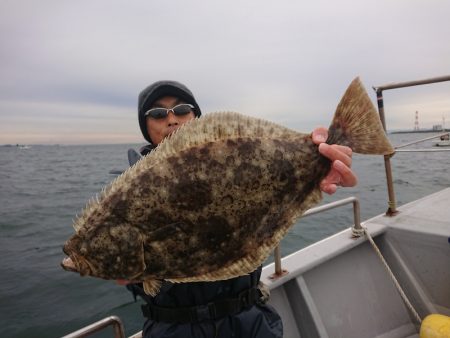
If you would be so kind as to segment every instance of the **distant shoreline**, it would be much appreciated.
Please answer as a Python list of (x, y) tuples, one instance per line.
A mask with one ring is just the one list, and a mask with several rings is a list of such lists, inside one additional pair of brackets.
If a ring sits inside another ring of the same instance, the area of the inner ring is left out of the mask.
[(97, 145), (101, 146), (108, 145), (106, 146), (123, 145), (127, 145), (132, 146), (141, 147), (146, 144), (144, 143), (80, 143), (78, 144), (74, 143), (70, 143), (66, 144), (62, 143), (49, 144), (43, 143), (30, 143), (26, 144), (0, 144), (0, 147), (16, 148), (38, 146), (54, 146), (59, 147), (59, 146), (63, 147), (74, 146), (84, 146)]
[(450, 130), (450, 129), (440, 130), (425, 129), (423, 130), (404, 130), (392, 131), (388, 131), (388, 134), (399, 134), (412, 133), (440, 133), (449, 132)]
[[(133, 146), (140, 147), (146, 143), (138, 142), (137, 143), (131, 142), (133, 143), (84, 143), (74, 144), (70, 143), (66, 144), (63, 143), (47, 144), (32, 143), (26, 144), (0, 144), (0, 147), (11, 147), (18, 148), (27, 149), (27, 147), (36, 146), (74, 146), (97, 145), (128, 145)], [(445, 130), (421, 129), (423, 130), (388, 130), (386, 134), (402, 134), (425, 133), (439, 133), (450, 132), (450, 129), (446, 128)]]

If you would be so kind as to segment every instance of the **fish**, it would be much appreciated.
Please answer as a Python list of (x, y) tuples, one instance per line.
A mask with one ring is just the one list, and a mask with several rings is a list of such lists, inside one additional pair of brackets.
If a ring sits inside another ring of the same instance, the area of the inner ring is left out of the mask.
[[(217, 112), (191, 120), (165, 139), (150, 153), (142, 158), (108, 185), (95, 199), (91, 199), (73, 224), (75, 232), (64, 244), (63, 251), (66, 255), (61, 264), (64, 269), (88, 276), (111, 280), (126, 280), (143, 282), (145, 293), (155, 296), (159, 291), (162, 281), (178, 283), (225, 280), (250, 273), (260, 266), (305, 211), (321, 201), (322, 195), (319, 185), (331, 169), (331, 161), (319, 153), (317, 145), (313, 143), (311, 133), (301, 133), (269, 121), (232, 112)], [(338, 105), (331, 123), (327, 143), (349, 146), (356, 153), (385, 155), (392, 154), (394, 150), (388, 141), (378, 114), (358, 76), (348, 87)]]

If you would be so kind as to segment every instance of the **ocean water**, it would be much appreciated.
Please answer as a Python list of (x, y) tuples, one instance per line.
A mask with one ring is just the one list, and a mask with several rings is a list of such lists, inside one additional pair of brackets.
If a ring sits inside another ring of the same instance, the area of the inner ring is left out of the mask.
[[(64, 255), (61, 249), (64, 242), (73, 233), (72, 220), (89, 199), (115, 178), (110, 170), (124, 170), (127, 166), (127, 148), (138, 149), (138, 145), (36, 146), (26, 149), (20, 149), (16, 147), (0, 147), (0, 337), (59, 337), (110, 315), (117, 315), (123, 320), (127, 336), (140, 330), (144, 321), (140, 311), (139, 300), (136, 304), (128, 291), (114, 282), (86, 277), (64, 271), (59, 265)], [(393, 171), (397, 201), (400, 205), (450, 186), (450, 152), (437, 153), (397, 153), (392, 160)], [(353, 167), (359, 178), (358, 187), (342, 189), (332, 196), (325, 196), (324, 203), (351, 196), (360, 198), (362, 220), (384, 213), (388, 209), (383, 157), (354, 155)], [(348, 227), (353, 223), (350, 205), (345, 207), (302, 219), (297, 223), (282, 242), (282, 254), (286, 255)], [(420, 134), (395, 134), (390, 136), (392, 144), (399, 145), (424, 136)], [(112, 336), (112, 330), (108, 329), (95, 337)], [(415, 147), (430, 148), (432, 141), (428, 141)]]

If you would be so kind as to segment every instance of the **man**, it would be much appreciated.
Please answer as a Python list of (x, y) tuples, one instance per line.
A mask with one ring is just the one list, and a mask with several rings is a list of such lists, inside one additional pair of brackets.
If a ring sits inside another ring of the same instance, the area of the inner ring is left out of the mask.
[[(196, 337), (282, 337), (283, 333), (281, 318), (272, 307), (262, 301), (262, 292), (258, 287), (261, 271), (261, 266), (250, 274), (224, 281), (175, 284), (164, 282), (160, 292), (157, 296), (151, 297), (143, 293), (142, 285), (118, 281), (122, 284), (127, 284), (127, 288), (135, 295), (141, 296), (147, 303), (143, 308), (143, 313), (148, 319), (144, 325), (143, 337), (181, 337), (185, 338)], [(149, 153), (165, 138), (189, 120), (201, 116), (201, 110), (190, 90), (182, 84), (174, 81), (159, 81), (145, 88), (139, 95), (138, 110), (139, 123), (142, 134), (149, 144), (140, 149), (142, 155)], [(327, 193), (334, 193), (338, 186), (354, 186), (358, 180), (350, 168), (352, 150), (347, 147), (326, 144), (327, 128), (318, 128), (313, 131), (313, 141), (319, 145), (319, 151), (333, 162), (330, 174), (321, 183), (321, 189)]]

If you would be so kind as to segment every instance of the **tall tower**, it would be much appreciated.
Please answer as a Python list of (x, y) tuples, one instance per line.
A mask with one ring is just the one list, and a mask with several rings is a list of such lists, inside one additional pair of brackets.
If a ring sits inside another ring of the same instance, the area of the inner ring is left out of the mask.
[(414, 127), (414, 131), (418, 131), (419, 129), (419, 124), (418, 115), (418, 111), (416, 111), (415, 114), (415, 120)]

